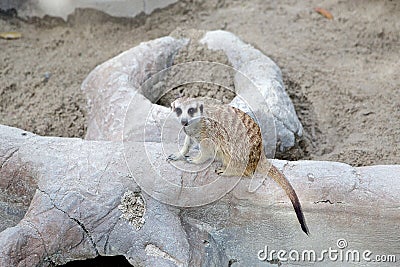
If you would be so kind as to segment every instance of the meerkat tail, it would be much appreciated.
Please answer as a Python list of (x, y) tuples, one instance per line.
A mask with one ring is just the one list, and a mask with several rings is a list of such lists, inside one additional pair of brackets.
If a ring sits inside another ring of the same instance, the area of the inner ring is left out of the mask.
[(271, 163), (271, 165), (268, 171), (268, 174), (275, 182), (279, 184), (282, 189), (284, 189), (285, 192), (290, 199), (291, 201), (302, 229), (307, 235), (309, 235), (309, 231), (305, 221), (305, 218), (303, 214), (300, 202), (296, 193), (292, 186), (285, 176), (273, 165)]

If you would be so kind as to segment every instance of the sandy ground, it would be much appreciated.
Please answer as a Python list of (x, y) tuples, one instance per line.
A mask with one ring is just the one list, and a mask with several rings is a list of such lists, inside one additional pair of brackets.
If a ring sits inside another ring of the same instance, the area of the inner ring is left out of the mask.
[[(16, 18), (0, 17), (0, 31), (20, 31), (24, 37), (18, 40), (0, 40), (0, 123), (25, 129), (43, 135), (74, 137), (84, 137), (86, 105), (85, 97), (80, 90), (81, 82), (95, 66), (141, 42), (168, 35), (178, 27), (207, 30), (224, 29), (232, 32), (270, 56), (282, 68), (285, 84), (305, 129), (302, 159), (342, 161), (355, 166), (378, 164), (400, 164), (400, 2), (371, 0), (361, 1), (296, 1), (292, 0), (274, 1), (256, 0), (252, 1), (218, 0), (204, 2), (185, 0), (147, 16), (140, 16), (134, 19), (116, 19), (92, 10), (79, 10), (65, 22), (53, 18), (35, 19), (28, 22)], [(313, 10), (319, 5), (332, 12), (334, 19), (330, 21)]]

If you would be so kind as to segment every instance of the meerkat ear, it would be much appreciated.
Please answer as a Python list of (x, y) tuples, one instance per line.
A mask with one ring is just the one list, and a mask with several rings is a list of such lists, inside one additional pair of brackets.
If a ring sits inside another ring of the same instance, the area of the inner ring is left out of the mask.
[(203, 113), (203, 104), (201, 103), (199, 107), (201, 113)]
[(175, 93), (175, 99), (178, 99), (183, 97), (183, 91), (181, 92)]

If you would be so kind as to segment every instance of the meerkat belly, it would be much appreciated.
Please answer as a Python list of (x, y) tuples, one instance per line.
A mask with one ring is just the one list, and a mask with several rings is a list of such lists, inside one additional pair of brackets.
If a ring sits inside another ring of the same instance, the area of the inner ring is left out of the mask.
[(207, 140), (213, 146), (216, 153), (217, 158), (221, 159), (225, 157), (229, 157), (231, 153), (230, 150), (229, 135), (222, 123), (217, 121), (210, 118), (205, 118), (203, 122), (201, 134), (201, 140)]
[(215, 119), (209, 119), (210, 127), (206, 127), (210, 129), (206, 131), (210, 139), (214, 140), (215, 143), (219, 145), (218, 151), (221, 153), (221, 157), (226, 158), (233, 164), (242, 166), (244, 170), (244, 175), (248, 176), (253, 174), (257, 167), (262, 151), (262, 140), (260, 128), (256, 122), (247, 114), (236, 108), (228, 106), (227, 108), (213, 115)]
[(238, 109), (233, 108), (244, 127), (243, 131), (245, 131), (244, 135), (246, 140), (246, 144), (248, 148), (246, 151), (247, 159), (247, 165), (244, 174), (248, 176), (253, 175), (256, 170), (262, 154), (263, 153), (263, 149), (261, 131), (258, 125), (249, 115)]
[(216, 160), (221, 161), (225, 165), (237, 166), (237, 169), (244, 170), (243, 175), (250, 176), (255, 172), (262, 152), (262, 141), (260, 128), (254, 120), (248, 115), (242, 111), (233, 107), (227, 106), (220, 106), (212, 108), (213, 112), (209, 112), (199, 120), (192, 123), (184, 128), (185, 133), (200, 145), (200, 150), (205, 154), (214, 156)]

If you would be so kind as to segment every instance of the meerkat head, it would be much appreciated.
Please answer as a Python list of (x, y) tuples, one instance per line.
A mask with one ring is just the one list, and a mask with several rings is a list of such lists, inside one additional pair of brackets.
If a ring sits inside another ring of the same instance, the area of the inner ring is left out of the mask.
[(204, 105), (202, 101), (198, 99), (190, 98), (182, 97), (184, 98), (179, 98), (177, 99), (173, 102), (171, 104), (172, 111), (175, 112), (178, 120), (183, 126), (187, 126), (198, 119), (203, 115), (203, 107)]

